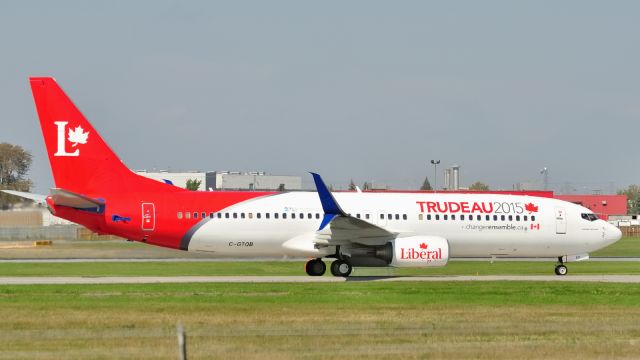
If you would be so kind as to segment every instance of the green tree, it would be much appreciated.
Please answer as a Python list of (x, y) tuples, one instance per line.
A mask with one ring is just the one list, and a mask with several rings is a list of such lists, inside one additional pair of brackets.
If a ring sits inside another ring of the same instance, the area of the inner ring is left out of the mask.
[(627, 195), (627, 214), (640, 214), (640, 185), (633, 184), (628, 186), (628, 188), (624, 190), (620, 190), (616, 193), (619, 195)]
[(469, 187), (469, 190), (480, 191), (487, 191), (489, 190), (489, 186), (479, 181), (478, 181), (474, 183)]
[(425, 191), (429, 190), (433, 190), (433, 189), (428, 179), (428, 177), (425, 177), (425, 179), (420, 189), (421, 190), (425, 190)]
[[(32, 157), (31, 153), (20, 146), (7, 143), (0, 143), (0, 189), (23, 191), (29, 191), (32, 185), (31, 180), (27, 179), (26, 175), (32, 163)], [(6, 209), (14, 203), (21, 201), (19, 198), (0, 192), (0, 208)]]
[(186, 188), (187, 190), (196, 191), (198, 190), (202, 182), (201, 180), (195, 179), (188, 179), (186, 183)]

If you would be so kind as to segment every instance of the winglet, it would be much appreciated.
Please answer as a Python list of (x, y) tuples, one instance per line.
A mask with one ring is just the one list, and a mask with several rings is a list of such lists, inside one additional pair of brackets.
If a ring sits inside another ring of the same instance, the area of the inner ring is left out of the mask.
[(319, 174), (311, 172), (311, 174), (313, 177), (322, 206), (325, 213), (321, 224), (319, 230), (323, 229), (337, 216), (348, 216), (341, 208), (331, 193)]

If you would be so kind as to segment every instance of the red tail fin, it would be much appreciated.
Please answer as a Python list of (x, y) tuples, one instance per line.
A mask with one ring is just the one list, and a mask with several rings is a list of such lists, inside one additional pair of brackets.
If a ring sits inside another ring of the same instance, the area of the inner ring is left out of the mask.
[(53, 78), (47, 77), (35, 77), (30, 79), (31, 86), (50, 163), (55, 181), (56, 187), (83, 194), (102, 194), (126, 182), (127, 177), (136, 177), (118, 158), (59, 86)]

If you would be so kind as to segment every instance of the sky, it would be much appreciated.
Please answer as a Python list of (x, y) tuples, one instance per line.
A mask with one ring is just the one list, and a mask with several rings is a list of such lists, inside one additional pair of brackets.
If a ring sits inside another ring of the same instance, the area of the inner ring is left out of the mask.
[(419, 188), (426, 175), (434, 183), (431, 159), (440, 160), (437, 182), (442, 185), (442, 168), (460, 164), (463, 187), (480, 180), (494, 189), (510, 189), (517, 182), (542, 182), (541, 168), (548, 167), (550, 185), (554, 190), (588, 193), (598, 189), (606, 193), (640, 181), (640, 168), (637, 163), (640, 128), (640, 2), (634, 1), (450, 1), (93, 1), (0, 1), (0, 141), (20, 145), (33, 153), (34, 160), (30, 174), (37, 192), (46, 193), (53, 183), (28, 83), (28, 76), (53, 76), (123, 161), (132, 169), (267, 171), (272, 174), (302, 175), (306, 187), (313, 187), (308, 171), (318, 172), (337, 188), (372, 181), (401, 189)]

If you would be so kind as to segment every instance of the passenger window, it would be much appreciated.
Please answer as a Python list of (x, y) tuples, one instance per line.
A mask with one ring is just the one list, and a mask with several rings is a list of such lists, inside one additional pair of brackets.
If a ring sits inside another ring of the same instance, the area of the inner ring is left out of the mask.
[(185, 212), (185, 217), (186, 219), (190, 219), (191, 217), (191, 213), (189, 212)]
[(248, 213), (248, 218), (251, 219), (253, 218), (253, 213)]
[(270, 219), (270, 213), (265, 213), (265, 217), (266, 219)]
[(193, 218), (196, 219), (198, 218), (198, 213), (196, 212), (193, 213)]
[(431, 214), (427, 214), (427, 220), (431, 220), (432, 216), (431, 218)]
[(207, 217), (206, 213), (204, 212), (203, 211), (201, 215), (203, 216), (201, 216), (203, 219)]
[(486, 215), (485, 219), (486, 221), (490, 221), (490, 215)]
[(508, 216), (509, 221), (512, 221), (513, 220), (513, 216), (511, 215)]
[(465, 220), (465, 215), (463, 214), (460, 215), (460, 220)]
[(393, 218), (392, 214), (388, 214), (387, 216), (388, 220), (392, 220)]
[(183, 217), (183, 213), (182, 212), (178, 212), (177, 214), (177, 218), (180, 219), (184, 218)]
[(456, 218), (455, 214), (452, 214), (451, 216), (451, 220), (455, 220)]
[[(296, 214), (295, 213), (291, 213), (291, 219), (295, 219), (296, 218)], [(285, 218), (284, 215), (283, 218)]]
[(481, 215), (477, 215), (477, 217), (476, 217), (478, 221), (481, 221), (482, 217), (481, 219)]
[(310, 213), (308, 213), (308, 219), (312, 219), (312, 214)]
[(240, 214), (242, 219), (246, 218), (245, 217), (245, 213), (244, 212)]
[(316, 215), (316, 219), (320, 219), (320, 214), (318, 213), (314, 214)]
[(229, 213), (225, 213), (225, 218), (228, 219), (230, 218), (230, 214)]
[(282, 213), (282, 219), (287, 219), (287, 213)]
[(435, 216), (435, 220), (439, 220), (439, 214), (436, 214)]
[(403, 214), (403, 220), (407, 220), (407, 214)]
[(300, 215), (299, 213), (299, 218), (302, 220), (306, 219), (305, 218), (304, 214), (302, 212)]
[(443, 215), (443, 220), (448, 220), (448, 215), (446, 214)]
[(501, 215), (501, 221), (505, 221), (505, 215)]
[(217, 213), (217, 217), (220, 218), (222, 218), (222, 213)]
[(209, 217), (213, 219), (214, 218), (214, 214), (212, 211), (209, 215)]
[(279, 213), (274, 213), (274, 219), (278, 219), (279, 217)]
[(423, 214), (419, 214), (418, 216), (418, 220), (421, 220), (419, 221), (423, 220)]
[(365, 219), (369, 220), (370, 216), (369, 214), (365, 214)]
[(360, 214), (358, 214), (360, 213), (356, 214), (356, 218), (360, 219)]
[(496, 221), (498, 220), (498, 216), (497, 215), (493, 215), (493, 220)]
[(534, 215), (531, 216), (531, 221), (535, 221), (535, 219), (536, 219)]
[(256, 217), (257, 219), (261, 219), (261, 213), (256, 213)]
[(380, 214), (380, 219), (383, 220), (384, 218), (384, 214)]
[(526, 215), (523, 216), (523, 221), (528, 221), (528, 216)]
[(473, 220), (473, 215), (468, 215), (468, 220), (471, 221)]
[(395, 220), (399, 220), (400, 219), (399, 214), (395, 214)]
[(516, 221), (520, 221), (520, 216), (518, 215), (516, 215), (515, 219), (516, 217)]

